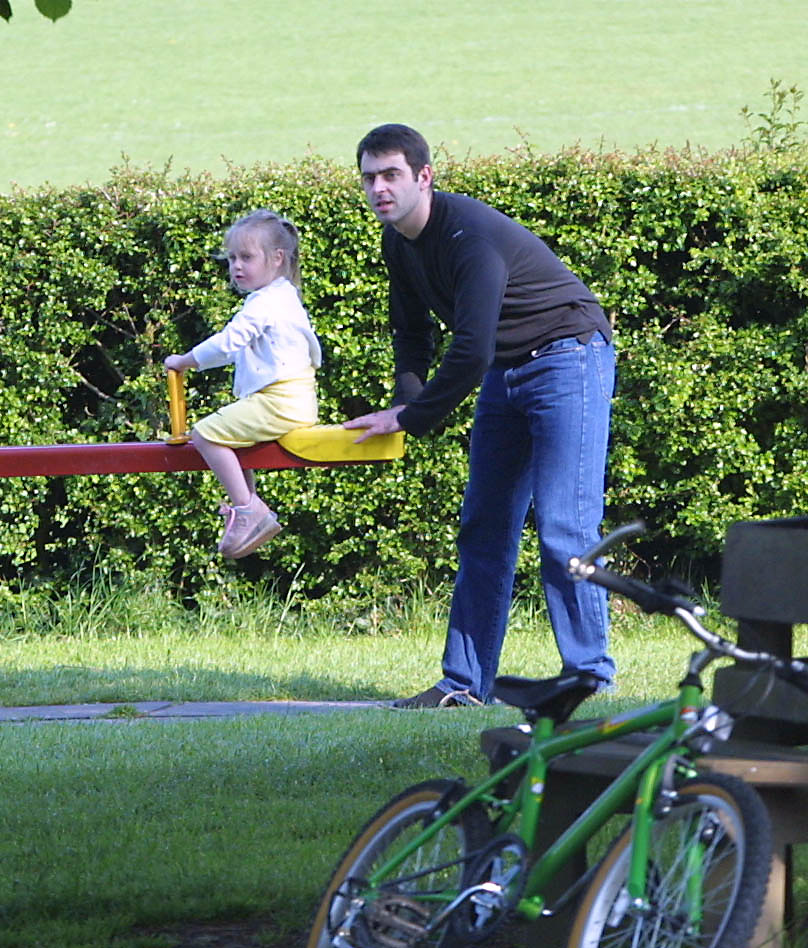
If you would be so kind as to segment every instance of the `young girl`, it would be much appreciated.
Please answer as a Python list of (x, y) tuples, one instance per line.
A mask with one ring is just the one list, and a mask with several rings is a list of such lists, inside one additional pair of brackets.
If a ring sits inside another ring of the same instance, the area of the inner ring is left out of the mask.
[(223, 557), (243, 558), (281, 530), (275, 513), (256, 495), (253, 471), (243, 471), (234, 449), (276, 439), (292, 429), (317, 423), (315, 371), (321, 365), (321, 350), (299, 296), (298, 232), (292, 223), (267, 210), (258, 210), (238, 220), (224, 235), (231, 282), (238, 291), (247, 295), (242, 308), (225, 327), (184, 354), (171, 354), (163, 361), (166, 368), (182, 372), (189, 368), (206, 369), (234, 363), (234, 402), (197, 422), (190, 439), (229, 495), (231, 505), (223, 504), (219, 512), (225, 517), (225, 529), (218, 548)]

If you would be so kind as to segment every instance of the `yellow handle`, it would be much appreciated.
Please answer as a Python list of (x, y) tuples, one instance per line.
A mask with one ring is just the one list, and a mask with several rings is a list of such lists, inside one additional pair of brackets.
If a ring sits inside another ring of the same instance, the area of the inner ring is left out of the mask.
[(171, 436), (166, 443), (171, 444), (183, 444), (188, 442), (190, 436), (187, 431), (186, 416), (186, 405), (183, 373), (169, 369), (167, 375)]

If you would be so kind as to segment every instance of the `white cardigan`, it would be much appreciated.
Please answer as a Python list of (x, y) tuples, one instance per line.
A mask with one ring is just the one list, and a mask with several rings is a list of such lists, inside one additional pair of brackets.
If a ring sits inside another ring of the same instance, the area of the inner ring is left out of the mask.
[(284, 277), (279, 277), (270, 284), (249, 294), (240, 310), (223, 329), (194, 347), (191, 352), (201, 370), (233, 363), (235, 367), (233, 393), (239, 399), (259, 390), (274, 382), (298, 377), (309, 367), (320, 368), (322, 359), (320, 346), (295, 286)]

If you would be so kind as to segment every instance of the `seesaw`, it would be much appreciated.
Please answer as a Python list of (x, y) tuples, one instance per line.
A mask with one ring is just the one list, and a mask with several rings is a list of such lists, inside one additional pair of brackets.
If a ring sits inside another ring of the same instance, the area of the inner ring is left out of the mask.
[[(186, 405), (182, 373), (169, 371), (168, 384), (171, 436), (167, 441), (16, 446), (0, 446), (0, 477), (51, 476), (192, 471), (205, 470), (207, 465), (188, 439), (186, 428)], [(280, 469), (358, 464), (387, 461), (403, 457), (404, 449), (403, 432), (373, 437), (360, 444), (354, 444), (358, 431), (345, 429), (340, 425), (317, 425), (290, 431), (275, 442), (262, 443), (236, 451), (244, 469)]]

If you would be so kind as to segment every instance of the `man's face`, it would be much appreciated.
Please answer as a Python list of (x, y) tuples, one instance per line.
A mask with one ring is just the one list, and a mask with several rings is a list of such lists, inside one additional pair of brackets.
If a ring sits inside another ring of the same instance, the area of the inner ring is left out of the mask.
[(411, 238), (417, 236), (427, 221), (431, 204), (431, 191), (432, 177), (431, 168), (427, 165), (414, 175), (403, 154), (398, 152), (375, 155), (366, 152), (362, 155), (360, 166), (363, 187), (372, 211), (382, 223), (389, 223), (406, 236)]

